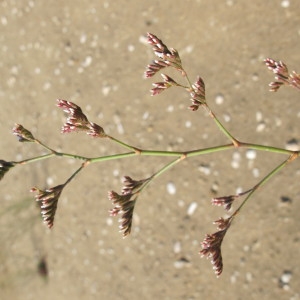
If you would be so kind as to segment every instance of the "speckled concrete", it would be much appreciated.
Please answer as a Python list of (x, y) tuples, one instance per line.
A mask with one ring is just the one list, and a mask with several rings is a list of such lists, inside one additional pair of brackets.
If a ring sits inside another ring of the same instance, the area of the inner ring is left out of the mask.
[[(48, 145), (57, 150), (91, 157), (123, 152), (122, 148), (106, 140), (93, 139), (83, 134), (60, 135), (60, 129), (66, 116), (55, 106), (57, 98), (67, 99), (80, 105), (90, 119), (102, 126), (109, 134), (139, 148), (182, 151), (224, 144), (227, 140), (203, 111), (191, 112), (185, 108), (189, 105), (188, 96), (176, 87), (155, 97), (150, 96), (151, 83), (161, 79), (145, 80), (143, 74), (146, 65), (154, 58), (150, 47), (145, 44), (145, 33), (151, 32), (159, 36), (169, 46), (177, 49), (191, 78), (201, 75), (205, 79), (207, 98), (215, 112), (233, 134), (240, 140), (282, 147), (298, 147), (300, 110), (299, 92), (285, 87), (276, 94), (268, 92), (268, 85), (273, 76), (261, 62), (266, 56), (281, 60), (300, 73), (300, 6), (297, 0), (236, 1), (232, 0), (139, 1), (1, 0), (0, 5), (0, 146), (0, 159), (20, 160), (46, 152), (36, 145), (17, 142), (11, 131), (15, 123), (20, 123)], [(208, 299), (300, 299), (300, 212), (299, 161), (292, 163), (254, 195), (228, 232), (223, 243), (224, 272), (217, 280), (208, 261), (199, 257), (203, 236), (216, 230), (212, 222), (225, 214), (223, 208), (211, 206), (211, 195), (226, 195), (249, 188), (284, 159), (284, 155), (241, 150), (204, 155), (185, 160), (153, 182), (141, 196), (135, 210), (133, 233), (124, 240), (119, 232), (117, 220), (109, 217), (108, 211), (112, 208), (106, 196), (109, 190), (120, 192), (122, 176), (127, 175), (140, 179), (150, 175), (168, 162), (170, 158), (136, 157), (90, 165), (64, 190), (59, 202), (54, 228), (50, 231), (42, 224), (30, 190), (34, 185), (43, 188), (63, 183), (80, 163), (59, 157), (12, 169), (1, 182), (0, 237), (0, 299), (100, 299), (117, 300), (180, 299), (185, 300)], [(49, 272), (47, 281), (37, 273), (37, 267), (42, 258), (47, 261)]]

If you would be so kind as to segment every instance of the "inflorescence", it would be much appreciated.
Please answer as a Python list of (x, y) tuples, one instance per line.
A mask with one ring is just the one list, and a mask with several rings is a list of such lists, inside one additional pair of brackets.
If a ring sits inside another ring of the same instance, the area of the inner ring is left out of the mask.
[[(151, 92), (152, 97), (158, 95), (170, 88), (175, 87), (183, 88), (189, 94), (191, 103), (188, 107), (192, 112), (196, 111), (201, 107), (208, 111), (210, 116), (219, 128), (229, 140), (229, 144), (189, 151), (180, 152), (160, 150), (156, 151), (137, 148), (106, 134), (103, 128), (99, 125), (90, 121), (77, 104), (59, 98), (56, 105), (67, 113), (67, 119), (61, 130), (62, 133), (68, 133), (82, 131), (95, 138), (107, 138), (130, 152), (91, 158), (55, 151), (34, 137), (31, 132), (19, 124), (14, 125), (13, 132), (20, 142), (27, 142), (36, 143), (46, 149), (48, 153), (43, 155), (21, 161), (10, 161), (0, 160), (0, 181), (9, 170), (18, 165), (22, 165), (55, 156), (60, 156), (82, 160), (80, 167), (62, 184), (44, 190), (34, 187), (30, 191), (35, 193), (35, 199), (39, 205), (43, 221), (49, 228), (53, 227), (59, 199), (65, 186), (85, 167), (91, 163), (102, 162), (108, 160), (120, 159), (137, 155), (160, 156), (175, 157), (175, 159), (169, 162), (146, 179), (136, 180), (124, 175), (121, 193), (109, 191), (108, 198), (114, 206), (108, 213), (112, 216), (119, 216), (120, 230), (124, 238), (132, 231), (132, 222), (135, 205), (140, 195), (150, 182), (176, 164), (188, 157), (240, 147), (284, 154), (288, 157), (272, 170), (252, 188), (238, 194), (213, 198), (210, 203), (217, 206), (221, 206), (229, 213), (236, 201), (244, 197), (244, 199), (228, 218), (220, 218), (213, 223), (217, 226), (217, 231), (211, 234), (206, 234), (202, 243), (200, 253), (202, 257), (206, 257), (210, 259), (216, 275), (219, 276), (223, 270), (223, 265), (221, 249), (223, 240), (233, 221), (253, 193), (286, 165), (298, 157), (300, 152), (273, 147), (241, 142), (234, 137), (223, 125), (210, 108), (206, 98), (204, 81), (199, 75), (192, 84), (183, 65), (179, 54), (174, 48), (168, 48), (155, 34), (147, 33), (147, 40), (157, 58), (148, 65), (144, 74), (146, 78), (151, 78), (162, 71), (172, 68), (181, 75), (185, 83), (178, 82), (165, 73), (161, 73), (162, 81), (154, 83)], [(270, 90), (276, 92), (284, 85), (300, 89), (300, 75), (295, 72), (289, 73), (287, 66), (283, 62), (267, 58), (264, 62), (269, 69), (275, 74), (275, 81), (270, 83)]]

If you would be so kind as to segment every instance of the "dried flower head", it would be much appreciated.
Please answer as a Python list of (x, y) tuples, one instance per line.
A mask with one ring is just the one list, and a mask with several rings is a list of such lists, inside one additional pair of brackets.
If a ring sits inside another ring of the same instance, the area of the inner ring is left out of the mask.
[(19, 142), (35, 142), (35, 139), (31, 132), (23, 127), (23, 126), (19, 124), (15, 124), (14, 128), (13, 129), (13, 134), (17, 136), (19, 140)]
[[(181, 60), (179, 54), (176, 50), (172, 48), (168, 49), (168, 48), (158, 37), (153, 34), (149, 33), (147, 33), (147, 42), (151, 45), (153, 46), (153, 50), (155, 55), (159, 57), (162, 61), (162, 65), (164, 63), (174, 67), (179, 70), (182, 70)], [(153, 71), (156, 70), (154, 66)], [(152, 75), (150, 76), (146, 76), (149, 77), (154, 76)]]
[(0, 160), (0, 182), (4, 176), (11, 168), (15, 166), (15, 163), (11, 162), (3, 161), (5, 160)]
[(119, 194), (111, 190), (108, 194), (108, 198), (112, 201), (115, 206), (114, 208), (110, 210), (110, 215), (112, 216), (116, 216), (120, 214), (121, 214), (121, 217), (119, 218), (120, 226), (119, 225), (120, 230), (123, 234), (123, 238), (130, 234), (132, 226), (132, 222), (134, 207), (136, 202), (137, 196), (138, 195), (131, 194), (131, 193), (119, 195)]
[(205, 256), (210, 259), (213, 266), (214, 271), (218, 278), (220, 276), (223, 270), (223, 263), (222, 259), (221, 248), (222, 242), (226, 233), (230, 226), (232, 218), (228, 218), (226, 219), (220, 218), (213, 223), (217, 225), (218, 231), (212, 234), (206, 234), (205, 238), (201, 244), (202, 248), (201, 252), (200, 250), (201, 258)]
[(110, 215), (113, 216), (121, 215), (120, 220), (119, 218), (120, 225), (119, 227), (121, 232), (123, 233), (123, 237), (125, 237), (131, 233), (133, 213), (136, 201), (140, 192), (143, 188), (151, 179), (151, 177), (146, 179), (138, 180), (134, 180), (128, 176), (124, 176), (123, 181), (124, 185), (122, 189), (121, 195), (111, 190), (108, 194), (108, 198), (113, 202), (114, 208), (110, 210)]
[(36, 200), (39, 204), (41, 210), (41, 214), (45, 224), (47, 224), (48, 228), (50, 228), (53, 226), (55, 214), (56, 212), (58, 200), (65, 185), (59, 185), (52, 188), (45, 190), (41, 190), (35, 187), (30, 190), (32, 192), (36, 192), (35, 198)]
[(124, 176), (123, 179), (123, 183), (124, 185), (122, 189), (122, 194), (134, 194), (138, 193), (145, 184), (150, 181), (151, 177), (150, 177), (146, 179), (138, 180), (134, 180), (130, 177), (128, 176)]
[(75, 131), (84, 131), (89, 135), (93, 136), (94, 137), (106, 137), (106, 135), (102, 127), (94, 123), (90, 122), (82, 111), (81, 108), (74, 103), (66, 100), (58, 99), (57, 102), (57, 106), (62, 108), (67, 114), (68, 112), (68, 117), (66, 122), (62, 128), (62, 133), (69, 133)]
[(285, 64), (281, 61), (277, 61), (270, 58), (268, 58), (264, 60), (264, 61), (267, 66), (275, 75), (275, 77), (276, 81), (272, 82), (269, 84), (270, 88), (270, 91), (274, 91), (275, 92), (283, 85), (289, 85), (294, 87), (300, 89), (300, 74), (297, 74), (294, 70), (290, 75), (287, 65)]
[(238, 196), (239, 195), (231, 195), (229, 196), (225, 196), (213, 198), (211, 201), (213, 205), (220, 206), (224, 206), (224, 209), (228, 211), (230, 210), (233, 202)]

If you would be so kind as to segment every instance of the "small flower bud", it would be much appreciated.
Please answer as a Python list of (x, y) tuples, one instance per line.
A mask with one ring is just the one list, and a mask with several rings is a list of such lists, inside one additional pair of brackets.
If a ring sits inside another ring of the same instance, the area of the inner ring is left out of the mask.
[(19, 142), (35, 142), (35, 138), (34, 137), (29, 130), (25, 129), (22, 125), (18, 124), (15, 124), (15, 127), (13, 129), (13, 134), (17, 136), (19, 140)]

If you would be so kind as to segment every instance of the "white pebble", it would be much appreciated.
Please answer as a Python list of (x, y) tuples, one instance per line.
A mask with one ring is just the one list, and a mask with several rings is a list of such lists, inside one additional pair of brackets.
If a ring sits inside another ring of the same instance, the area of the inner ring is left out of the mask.
[(240, 157), (240, 153), (238, 152), (234, 152), (232, 157), (232, 161), (231, 164), (232, 168), (236, 169), (239, 168), (239, 164), (241, 159)]
[(289, 271), (284, 271), (284, 272), (280, 278), (280, 281), (284, 284), (289, 284), (290, 281), (292, 277), (292, 273)]
[(169, 182), (167, 185), (167, 192), (172, 195), (176, 194), (176, 187), (174, 183), (173, 182)]
[(118, 177), (120, 173), (118, 169), (114, 169), (113, 172), (113, 176)]
[(174, 110), (174, 106), (173, 105), (169, 105), (167, 108), (167, 112), (173, 112)]
[(183, 200), (179, 200), (178, 202), (178, 206), (181, 207), (183, 207), (185, 204)]
[(230, 115), (226, 114), (224, 114), (223, 117), (225, 122), (228, 122), (226, 123), (230, 122), (231, 118)]
[(133, 45), (128, 45), (128, 48), (127, 48), (129, 52), (133, 52), (135, 50), (135, 46)]
[(85, 43), (87, 39), (87, 35), (86, 34), (82, 34), (80, 37), (80, 43), (84, 44)]
[(183, 258), (180, 259), (174, 262), (174, 267), (177, 269), (181, 269), (181, 268), (190, 266), (191, 264), (187, 259)]
[(285, 0), (281, 2), (281, 6), (284, 8), (286, 8), (290, 6), (290, 2), (287, 0)]
[(299, 149), (299, 144), (297, 140), (295, 139), (291, 139), (293, 140), (288, 141), (285, 146), (286, 149), (289, 150), (294, 151), (298, 151)]
[(109, 93), (111, 89), (111, 88), (112, 87), (106, 86), (102, 88), (102, 92), (104, 96), (107, 96)]
[(113, 223), (113, 219), (111, 218), (107, 218), (106, 220), (106, 224), (109, 226), (111, 226)]
[(186, 121), (185, 123), (185, 127), (188, 128), (190, 128), (192, 125), (191, 121)]
[(256, 178), (258, 178), (260, 176), (260, 172), (259, 169), (255, 168), (252, 170), (253, 177), (254, 176)]
[(3, 24), (4, 26), (7, 25), (8, 21), (7, 23), (7, 18), (4, 16), (2, 16), (1, 19), (2, 26)]
[(191, 216), (192, 215), (193, 215), (198, 205), (196, 202), (192, 202), (189, 206), (187, 210), (187, 215)]
[(201, 165), (200, 164), (199, 171), (206, 175), (210, 175), (211, 174), (211, 170), (209, 165)]
[(258, 77), (259, 79), (258, 74), (257, 75), (256, 73), (252, 75), (252, 80), (254, 81), (258, 81)]
[(252, 149), (250, 149), (246, 151), (246, 155), (247, 159), (252, 160), (254, 160), (256, 157), (256, 151)]
[(92, 61), (92, 57), (91, 56), (87, 56), (83, 62), (82, 65), (83, 67), (87, 67), (91, 65)]
[(256, 120), (257, 122), (261, 122), (263, 117), (261, 112), (259, 111), (257, 111), (256, 114)]
[(222, 94), (218, 94), (215, 98), (215, 100), (216, 104), (220, 105), (223, 104), (224, 100), (224, 96)]
[(260, 122), (257, 126), (256, 130), (257, 132), (261, 132), (265, 129), (266, 125), (264, 122)]
[(52, 186), (54, 182), (54, 181), (52, 177), (48, 177), (46, 180), (48, 186)]
[(181, 243), (178, 241), (176, 241), (173, 246), (173, 249), (174, 253), (178, 254), (179, 253), (181, 252)]

